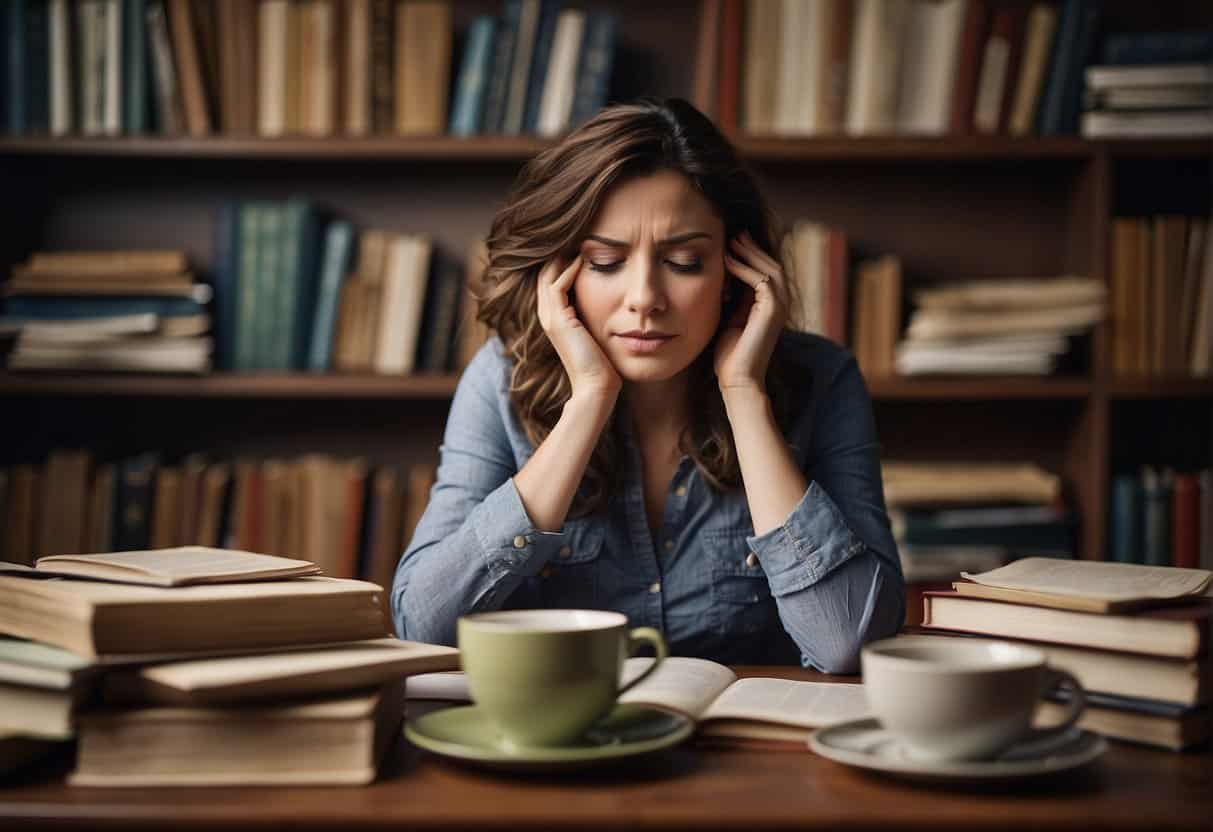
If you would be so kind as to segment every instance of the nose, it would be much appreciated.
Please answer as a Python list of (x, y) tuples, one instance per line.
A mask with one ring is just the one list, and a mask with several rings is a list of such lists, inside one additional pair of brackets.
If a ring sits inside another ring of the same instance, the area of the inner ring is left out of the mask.
[(647, 314), (664, 309), (665, 303), (664, 289), (661, 283), (660, 271), (650, 258), (634, 258), (632, 267), (628, 269), (625, 300), (628, 311), (639, 314)]

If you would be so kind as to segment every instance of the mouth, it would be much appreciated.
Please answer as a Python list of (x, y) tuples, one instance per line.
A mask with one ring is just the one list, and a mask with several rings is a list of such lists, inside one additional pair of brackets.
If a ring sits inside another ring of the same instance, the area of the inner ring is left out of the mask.
[(643, 354), (654, 353), (676, 336), (658, 331), (644, 331), (634, 330), (629, 332), (616, 333), (615, 337), (621, 340), (625, 348), (634, 353)]

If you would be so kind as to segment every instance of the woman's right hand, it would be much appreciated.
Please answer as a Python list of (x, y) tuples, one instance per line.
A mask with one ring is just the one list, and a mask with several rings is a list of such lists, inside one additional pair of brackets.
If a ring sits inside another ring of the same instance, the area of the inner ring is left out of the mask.
[(622, 381), (616, 369), (580, 320), (568, 297), (570, 289), (580, 272), (583, 260), (579, 253), (568, 265), (556, 260), (548, 262), (540, 271), (537, 288), (537, 308), (540, 324), (555, 348), (569, 377), (574, 395), (594, 395), (615, 398), (621, 389)]

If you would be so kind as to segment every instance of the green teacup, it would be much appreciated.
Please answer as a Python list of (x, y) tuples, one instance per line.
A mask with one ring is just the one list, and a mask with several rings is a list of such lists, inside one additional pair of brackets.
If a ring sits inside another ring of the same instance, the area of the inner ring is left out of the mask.
[[(666, 656), (668, 650), (660, 633), (652, 628), (628, 629), (626, 616), (616, 612), (589, 610), (519, 610), (475, 614), (462, 617), (457, 621), (457, 635), (462, 665), (473, 700), (502, 734), (502, 747), (508, 750), (560, 746), (576, 741), (598, 720), (610, 712), (620, 694), (650, 674)], [(624, 660), (645, 643), (656, 650), (656, 660), (646, 672), (621, 689), (620, 682)]]

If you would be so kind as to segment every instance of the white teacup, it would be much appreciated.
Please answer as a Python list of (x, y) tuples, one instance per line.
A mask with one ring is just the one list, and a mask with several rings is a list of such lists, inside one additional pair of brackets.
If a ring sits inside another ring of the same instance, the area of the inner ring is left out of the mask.
[[(899, 741), (910, 756), (927, 761), (950, 761), (991, 759), (1017, 742), (1045, 740), (1063, 734), (1077, 721), (1086, 704), (1082, 687), (1071, 674), (1049, 667), (1044, 652), (1025, 645), (980, 639), (908, 636), (872, 642), (860, 651), (864, 688), (872, 712)], [(1065, 721), (1049, 729), (1032, 730), (1032, 719), (1040, 698), (1061, 683), (1072, 689)]]

